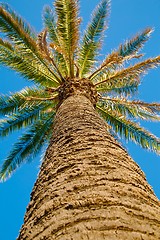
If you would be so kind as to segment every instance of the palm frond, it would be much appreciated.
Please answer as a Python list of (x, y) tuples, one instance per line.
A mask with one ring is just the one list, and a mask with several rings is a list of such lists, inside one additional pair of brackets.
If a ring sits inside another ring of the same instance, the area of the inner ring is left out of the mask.
[(106, 29), (106, 23), (105, 21), (106, 17), (108, 14), (110, 6), (110, 1), (106, 0), (102, 0), (102, 1), (98, 6), (93, 15), (91, 22), (88, 26), (83, 38), (79, 54), (78, 65), (80, 70), (79, 75), (80, 73), (80, 77), (82, 77), (91, 70), (91, 69), (95, 63), (95, 59), (97, 55), (97, 51), (99, 50), (101, 44), (102, 36), (102, 32), (103, 34), (105, 27)]
[(57, 27), (56, 23), (55, 14), (52, 9), (48, 6), (46, 6), (43, 11), (43, 15), (44, 25), (47, 30), (49, 34), (49, 38), (51, 42), (55, 43), (59, 43), (59, 40), (57, 31)]
[(159, 154), (160, 152), (160, 139), (159, 139), (149, 132), (143, 128), (141, 127), (136, 123), (126, 119), (124, 115), (121, 115), (114, 111), (103, 109), (103, 106), (97, 105), (97, 109), (98, 111), (105, 120), (110, 124), (114, 131), (120, 135), (120, 136), (125, 138), (126, 140), (130, 140), (140, 145), (140, 146), (149, 150), (151, 150)]
[(70, 77), (74, 77), (74, 56), (77, 50), (79, 37), (79, 28), (80, 20), (78, 17), (78, 1), (76, 0), (56, 0), (55, 3), (55, 9), (57, 16), (57, 30), (58, 36), (60, 40), (60, 45), (62, 49), (65, 54), (65, 58), (67, 62)]
[(44, 145), (44, 143), (48, 140), (47, 136), (49, 131), (52, 126), (54, 118), (54, 113), (49, 113), (51, 114), (47, 114), (40, 119), (35, 123), (32, 125), (28, 132), (23, 135), (19, 138), (18, 142), (14, 144), (13, 148), (9, 155), (4, 162), (1, 168), (0, 173), (0, 180), (3, 181), (7, 178), (21, 165), (28, 160), (30, 161), (33, 158), (38, 154)]
[(55, 87), (59, 85), (59, 84), (54, 78), (52, 74), (47, 70), (43, 64), (40, 64), (38, 60), (34, 58), (26, 57), (20, 53), (17, 52), (17, 49), (14, 49), (10, 43), (2, 40), (1, 38), (0, 40), (0, 63), (13, 69), (20, 73), (25, 77), (35, 82), (45, 86), (51, 86)]
[(140, 62), (134, 65), (115, 72), (115, 73), (111, 75), (109, 74), (104, 74), (95, 84), (95, 86), (104, 86), (101, 84), (104, 84), (110, 86), (114, 86), (115, 83), (126, 81), (128, 79), (132, 79), (133, 82), (135, 78), (135, 83), (139, 82), (140, 83), (139, 79), (141, 75), (146, 73), (146, 71), (152, 68), (154, 68), (160, 65), (160, 56), (154, 58), (150, 58), (142, 62)]
[[(57, 75), (48, 65), (43, 58), (43, 56), (39, 50), (37, 46), (36, 40), (32, 36), (31, 31), (29, 27), (24, 21), (24, 20), (14, 13), (8, 5), (4, 5), (2, 6), (4, 7), (0, 6), (0, 31), (4, 33), (6, 37), (10, 39), (15, 45), (17, 49), (20, 53), (24, 55), (26, 54), (31, 57), (34, 58), (40, 62), (43, 66), (43, 68), (51, 74), (52, 74), (52, 81), (54, 80), (58, 82), (62, 81), (61, 80)], [(5, 6), (7, 6), (6, 8), (5, 10)]]
[(147, 103), (140, 101), (130, 101), (125, 99), (113, 98), (108, 98), (110, 97), (103, 98), (102, 96), (102, 99), (100, 101), (103, 106), (103, 108), (107, 110), (107, 111), (111, 110), (118, 113), (119, 115), (123, 115), (127, 117), (134, 118), (139, 118), (145, 120), (151, 120), (151, 121), (155, 120), (160, 121), (160, 104), (156, 103)]
[(118, 70), (122, 67), (124, 62), (127, 61), (134, 59), (138, 59), (142, 57), (143, 55), (144, 54), (136, 55), (138, 54), (134, 55), (135, 54), (128, 56), (123, 57), (117, 52), (113, 52), (109, 55), (108, 55), (101, 65), (88, 77), (93, 83), (98, 81), (96, 80), (98, 79), (102, 76), (106, 74), (113, 74), (118, 68)]
[(138, 81), (136, 82), (129, 81), (128, 83), (126, 80), (125, 84), (123, 81), (122, 86), (120, 85), (116, 85), (114, 88), (114, 86), (110, 89), (106, 88), (105, 92), (103, 94), (103, 92), (105, 88), (105, 85), (102, 91), (102, 95), (106, 96), (107, 95), (111, 96), (115, 96), (119, 95), (120, 97), (124, 97), (126, 98), (130, 96), (135, 96), (138, 92), (138, 87), (139, 83)]
[(55, 60), (52, 56), (52, 54), (49, 48), (47, 41), (47, 33), (48, 33), (47, 29), (44, 29), (43, 31), (38, 34), (38, 38), (37, 43), (39, 49), (45, 59), (53, 66), (55, 70), (58, 74), (60, 77), (63, 82), (64, 80), (64, 79), (61, 73)]
[(33, 97), (40, 98), (46, 98), (50, 96), (47, 91), (39, 86), (35, 87), (35, 86), (33, 87), (27, 87), (18, 92), (8, 95), (9, 94), (4, 95), (0, 95), (0, 114), (11, 114), (16, 112), (20, 109), (25, 105), (25, 107), (30, 107), (38, 104), (42, 102), (43, 101), (39, 101), (39, 103), (36, 102), (38, 101), (27, 101), (27, 98), (35, 98)]
[(89, 77), (93, 82), (94, 80), (94, 78), (99, 74), (103, 75), (102, 74), (102, 72), (110, 71), (112, 70), (116, 70), (116, 68), (121, 66), (125, 61), (131, 60), (134, 58), (139, 58), (144, 55), (141, 55), (143, 54), (137, 55), (137, 54), (140, 49), (141, 48), (142, 48), (145, 43), (149, 38), (153, 30), (151, 28), (147, 28), (142, 32), (141, 33), (136, 35), (135, 37), (130, 40), (127, 41), (119, 46), (118, 50), (113, 51), (112, 53), (108, 55), (101, 65), (97, 68), (97, 70), (92, 73)]
[(45, 6), (43, 13), (43, 17), (45, 28), (46, 28), (48, 32), (48, 36), (51, 43), (50, 44), (51, 49), (52, 47), (53, 53), (53, 58), (54, 58), (56, 63), (57, 63), (58, 68), (60, 71), (63, 77), (66, 77), (68, 74), (67, 65), (66, 61), (64, 57), (65, 54), (63, 50), (62, 49), (59, 36), (58, 35), (57, 28), (57, 24), (55, 18), (55, 14), (52, 9), (48, 6), (46, 8)]
[(47, 35), (47, 29), (45, 29), (37, 35), (39, 36), (38, 37), (37, 42), (38, 46), (42, 53), (46, 55), (48, 58), (49, 53), (47, 47), (47, 43), (46, 39)]
[(31, 46), (35, 44), (36, 35), (32, 28), (30, 27), (28, 23), (27, 23), (19, 16), (14, 12), (8, 4), (1, 3), (0, 10), (0, 28), (1, 32), (5, 33), (6, 36), (13, 41), (19, 45), (20, 44), (24, 43), (29, 46)]
[(117, 94), (127, 96), (137, 93), (138, 87), (140, 83), (140, 78), (135, 78), (134, 76), (124, 77), (121, 79), (122, 78), (117, 78), (109, 79), (108, 75), (107, 77), (106, 75), (106, 79), (108, 78), (109, 80), (107, 82), (97, 86), (97, 91), (105, 95), (109, 93), (114, 94), (114, 93)]
[(37, 106), (33, 106), (29, 108), (24, 108), (16, 113), (12, 114), (13, 115), (8, 115), (6, 119), (4, 119), (0, 120), (0, 136), (2, 137), (6, 136), (10, 133), (16, 130), (18, 130), (22, 128), (22, 127), (26, 127), (30, 125), (34, 122), (39, 119), (41, 114), (41, 110), (43, 110), (46, 106), (44, 105), (47, 105), (43, 103), (43, 106), (42, 104)]
[(150, 28), (146, 28), (145, 30), (138, 34), (133, 38), (131, 40), (127, 40), (124, 44), (121, 44), (117, 52), (118, 52), (120, 56), (124, 57), (132, 55), (138, 53), (139, 50), (143, 47), (147, 40), (148, 41), (150, 37), (150, 36), (153, 31), (154, 30)]

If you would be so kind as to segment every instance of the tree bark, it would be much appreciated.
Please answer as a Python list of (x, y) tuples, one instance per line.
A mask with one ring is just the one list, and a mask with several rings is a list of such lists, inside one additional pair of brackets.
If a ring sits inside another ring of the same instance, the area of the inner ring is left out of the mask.
[(128, 154), (126, 150), (117, 142), (109, 132), (107, 124), (99, 117), (90, 101), (86, 97), (79, 95), (75, 95), (67, 98), (58, 109), (53, 129), (53, 135), (51, 141), (44, 158), (38, 178), (34, 186), (31, 196), (31, 200), (27, 209), (24, 222), (18, 240), (49, 240), (53, 239), (60, 240), (112, 240), (116, 239), (121, 240), (140, 239), (151, 240), (160, 239), (160, 204), (153, 191), (147, 182), (144, 174)]

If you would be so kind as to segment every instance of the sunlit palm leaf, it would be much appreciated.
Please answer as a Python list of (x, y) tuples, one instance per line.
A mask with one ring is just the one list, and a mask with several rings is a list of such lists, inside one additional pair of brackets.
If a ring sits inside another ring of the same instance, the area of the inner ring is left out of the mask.
[(53, 76), (59, 83), (60, 81), (60, 80), (56, 74), (51, 69), (48, 65), (43, 58), (43, 56), (38, 50), (38, 49), (35, 38), (31, 36), (35, 34), (30, 34), (31, 30), (27, 24), (17, 15), (7, 6), (5, 10), (4, 6), (4, 4), (2, 8), (0, 5), (0, 31), (4, 33), (6, 37), (7, 37), (12, 40), (13, 43), (18, 47), (20, 52), (24, 53), (27, 52), (27, 54), (38, 59), (41, 64), (43, 64), (43, 68), (52, 74), (52, 78)]
[(118, 94), (126, 96), (136, 93), (139, 85), (140, 83), (140, 78), (137, 78), (137, 79), (133, 76), (126, 77), (122, 78), (121, 77), (117, 78), (109, 79), (107, 75), (108, 80), (107, 82), (97, 86), (97, 91), (101, 93), (104, 93), (105, 95), (109, 93)]
[(109, 88), (111, 89), (105, 88), (107, 89), (103, 94), (103, 90), (102, 89), (102, 94), (105, 96), (109, 95), (116, 96), (124, 97), (128, 98), (127, 97), (136, 95), (138, 93), (138, 89), (139, 81), (135, 82), (129, 81), (128, 83), (126, 80), (125, 85), (123, 81), (122, 85), (116, 85), (115, 87)]
[[(29, 88), (27, 87), (18, 92), (8, 95), (0, 95), (0, 114), (8, 114), (17, 112), (18, 109), (25, 105), (27, 107), (35, 105), (37, 105), (37, 100), (36, 103), (33, 99), (33, 101), (27, 101), (26, 98), (31, 97), (42, 98), (50, 96), (44, 89), (39, 86), (35, 87), (31, 87)], [(41, 102), (40, 100), (39, 102)]]
[(138, 144), (142, 147), (148, 149), (149, 149), (157, 153), (160, 153), (160, 139), (159, 139), (149, 132), (134, 122), (131, 121), (126, 119), (124, 115), (119, 115), (117, 112), (109, 110), (111, 111), (109, 111), (105, 109), (104, 110), (102, 106), (97, 106), (97, 109), (103, 118), (112, 126), (113, 130), (117, 133), (122, 137), (123, 137), (127, 140), (130, 140)]
[(51, 41), (50, 45), (53, 51), (53, 56), (61, 73), (64, 76), (62, 77), (66, 77), (68, 73), (67, 72), (67, 64), (63, 55), (65, 54), (62, 49), (59, 36), (58, 35), (57, 28), (57, 24), (55, 19), (55, 15), (51, 8), (48, 6), (44, 8), (43, 14), (44, 24), (46, 29), (47, 29), (50, 41)]
[(36, 35), (35, 34), (33, 30), (25, 21), (12, 10), (8, 4), (1, 4), (0, 9), (0, 28), (1, 32), (4, 32), (6, 36), (17, 44), (19, 45), (20, 44), (24, 43), (28, 46), (30, 47), (35, 44)]
[(107, 74), (107, 75), (111, 75), (115, 73), (115, 72), (119, 70), (123, 67), (124, 67), (123, 64), (125, 61), (130, 61), (134, 59), (138, 59), (142, 57), (143, 56), (142, 54), (138, 55), (132, 55), (124, 57), (120, 56), (118, 52), (113, 52), (112, 54), (108, 55), (104, 62), (88, 77), (93, 83), (97, 83), (99, 80), (99, 79), (103, 77)]
[(79, 33), (79, 27), (80, 21), (78, 17), (78, 4), (77, 0), (56, 0), (55, 3), (55, 8), (57, 16), (57, 28), (58, 36), (60, 40), (60, 45), (62, 49), (65, 54), (65, 58), (67, 62), (69, 72), (69, 76), (73, 77), (74, 75), (74, 56), (77, 50), (78, 45)]
[(127, 117), (136, 118), (140, 118), (144, 120), (155, 120), (160, 121), (160, 104), (154, 103), (152, 104), (146, 103), (139, 101), (129, 101), (125, 99), (113, 98), (109, 98), (102, 98), (101, 100), (101, 104), (104, 106), (102, 107), (108, 111), (111, 110), (118, 113), (119, 115), (123, 115)]
[(54, 117), (54, 113), (47, 114), (42, 118), (32, 125), (28, 132), (20, 137), (18, 142), (14, 144), (13, 148), (10, 153), (9, 155), (4, 162), (1, 168), (0, 174), (0, 178), (2, 181), (9, 177), (13, 172), (13, 171), (17, 169), (20, 165), (28, 160), (29, 161), (33, 158), (39, 153), (47, 139), (48, 132), (52, 126)]
[[(105, 91), (105, 89), (108, 86), (110, 90), (113, 87), (111, 86), (115, 87), (115, 84), (120, 85), (123, 87), (123, 83), (124, 81), (124, 86), (126, 85), (126, 81), (130, 81), (133, 83), (135, 82), (136, 85), (140, 83), (139, 79), (141, 75), (146, 73), (146, 71), (152, 68), (154, 68), (160, 65), (160, 56), (157, 57), (148, 59), (142, 62), (140, 62), (134, 65), (127, 68), (125, 68), (115, 72), (115, 73), (111, 75), (109, 74), (104, 74), (95, 84), (95, 86), (98, 86), (97, 90), (101, 89), (100, 91)], [(103, 84), (105, 84), (104, 90), (103, 89)]]
[(8, 115), (6, 119), (2, 119), (0, 122), (0, 136), (6, 136), (10, 133), (14, 131), (23, 128), (21, 127), (26, 127), (30, 125), (35, 121), (39, 119), (41, 115), (41, 110), (43, 110), (46, 106), (46, 104), (44, 103), (42, 104), (37, 106), (33, 106), (29, 108), (24, 108), (18, 112), (14, 114), (10, 115)]
[(0, 40), (0, 63), (4, 65), (8, 66), (13, 69), (19, 72), (25, 77), (29, 79), (34, 81), (36, 83), (40, 83), (41, 85), (48, 86), (58, 86), (59, 84), (54, 78), (52, 74), (46, 69), (44, 65), (39, 63), (39, 61), (33, 58), (30, 58), (26, 57), (20, 53), (20, 55), (17, 51), (9, 42), (6, 42), (1, 39)]
[(101, 74), (102, 76), (103, 71), (106, 72), (107, 68), (110, 72), (112, 68), (112, 70), (114, 70), (124, 62), (132, 59), (141, 57), (141, 55), (137, 55), (137, 54), (141, 47), (142, 48), (144, 44), (149, 38), (151, 33), (152, 33), (152, 29), (148, 28), (141, 33), (137, 35), (133, 38), (132, 39), (125, 42), (125, 44), (121, 44), (118, 50), (114, 51), (106, 57), (106, 58), (103, 62), (97, 69), (97, 70), (92, 73), (88, 78), (94, 81), (94, 78), (99, 74)]
[(96, 57), (101, 44), (100, 45), (102, 38), (102, 34), (105, 28), (106, 28), (106, 24), (105, 20), (107, 15), (108, 15), (110, 5), (110, 1), (106, 0), (102, 0), (102, 1), (98, 6), (96, 10), (93, 15), (93, 17), (90, 24), (89, 24), (82, 41), (81, 48), (79, 54), (78, 64), (80, 69), (80, 77), (84, 76), (86, 73), (90, 73), (89, 72), (95, 63), (95, 59)]
[(121, 44), (117, 52), (118, 52), (120, 56), (124, 57), (135, 54), (143, 47), (146, 42), (150, 38), (151, 32), (152, 34), (153, 29), (149, 28), (146, 28), (145, 30), (138, 34), (133, 38), (131, 40), (127, 40), (124, 44)]

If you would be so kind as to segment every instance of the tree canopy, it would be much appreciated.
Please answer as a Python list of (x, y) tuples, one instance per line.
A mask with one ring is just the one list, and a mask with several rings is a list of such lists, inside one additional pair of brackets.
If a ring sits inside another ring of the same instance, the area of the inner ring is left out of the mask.
[(110, 126), (110, 131), (115, 133), (127, 140), (131, 140), (140, 145), (144, 148), (149, 149), (159, 154), (160, 150), (160, 140), (142, 127), (140, 125), (137, 120), (141, 119), (143, 120), (160, 121), (160, 104), (156, 103), (148, 103), (135, 99), (135, 95), (141, 82), (141, 78), (149, 70), (160, 65), (160, 56), (147, 59), (139, 52), (150, 37), (152, 32), (152, 28), (147, 28), (140, 32), (135, 36), (122, 44), (116, 49), (107, 54), (101, 63), (99, 59), (99, 53), (102, 47), (104, 37), (104, 33), (108, 25), (108, 18), (110, 11), (110, 0), (102, 0), (93, 13), (91, 20), (86, 29), (82, 37), (80, 37), (80, 29), (81, 19), (79, 16), (79, 8), (77, 0), (55, 0), (53, 7), (46, 6), (43, 12), (44, 29), (39, 33), (35, 33), (28, 23), (18, 15), (6, 4), (1, 4), (0, 9), (0, 29), (2, 38), (0, 38), (0, 63), (18, 72), (29, 81), (33, 83), (33, 87), (28, 87), (16, 93), (0, 96), (0, 113), (2, 116), (0, 123), (0, 136), (5, 137), (17, 129), (26, 128), (26, 132), (18, 140), (4, 162), (1, 168), (0, 175), (1, 180), (5, 180), (15, 170), (23, 163), (29, 161), (39, 153), (43, 146), (48, 144), (52, 134), (52, 127), (58, 107), (64, 99), (62, 93), (68, 84), (73, 83), (73, 92), (76, 85), (80, 86), (90, 82), (93, 89), (94, 101), (94, 107)]

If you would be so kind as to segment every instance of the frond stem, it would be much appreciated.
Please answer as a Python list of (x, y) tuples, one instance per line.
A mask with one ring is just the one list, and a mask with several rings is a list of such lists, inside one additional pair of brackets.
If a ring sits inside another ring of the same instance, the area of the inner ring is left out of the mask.
[(55, 68), (60, 77), (62, 82), (64, 82), (64, 79), (62, 75), (55, 62), (53, 59), (54, 58), (49, 57), (51, 58), (49, 58), (51, 62)]
[(38, 100), (42, 101), (46, 101), (51, 100), (57, 99), (55, 98), (59, 95), (57, 93), (55, 96), (48, 98), (44, 98), (30, 97), (25, 97), (23, 98), (27, 101), (35, 100), (40, 101)]
[(120, 103), (127, 104), (125, 105), (132, 103), (134, 105), (140, 105), (154, 107), (160, 107), (160, 104), (156, 103), (149, 103), (137, 101), (133, 101), (129, 102), (124, 100), (125, 101), (118, 99), (114, 98), (102, 97), (101, 94), (99, 98), (103, 100), (107, 100)]
[[(105, 63), (101, 65), (98, 69), (91, 74), (91, 75), (87, 78), (91, 80), (93, 78), (100, 72), (104, 69), (108, 67), (108, 68), (114, 64), (115, 64), (115, 62), (114, 60), (106, 64)], [(142, 54), (138, 54), (140, 55), (135, 54), (133, 55), (122, 58), (123, 57), (119, 56), (119, 62), (116, 63), (118, 65), (122, 64), (124, 61), (130, 60), (134, 58), (138, 59), (142, 57), (144, 55)]]
[(123, 76), (132, 72), (133, 73), (137, 72), (139, 74), (143, 73), (144, 71), (145, 73), (145, 70), (153, 68), (157, 66), (158, 65), (160, 65), (160, 56), (155, 57), (157, 58), (151, 58), (150, 60), (150, 58), (144, 61), (129, 67), (121, 70), (122, 71), (117, 72), (113, 75), (107, 79), (104, 80), (96, 83), (93, 85), (95, 86), (99, 85), (115, 78), (116, 77)]

